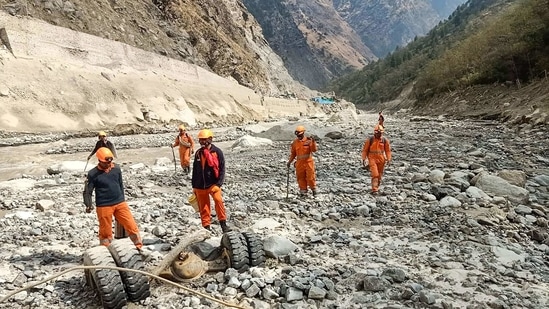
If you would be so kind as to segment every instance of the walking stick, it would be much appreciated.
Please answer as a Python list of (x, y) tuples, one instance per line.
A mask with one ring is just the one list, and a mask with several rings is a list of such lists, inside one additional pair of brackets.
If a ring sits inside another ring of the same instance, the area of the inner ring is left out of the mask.
[(172, 146), (171, 148), (173, 157), (174, 165), (174, 172), (178, 173), (177, 172), (176, 161), (175, 155), (175, 153)]
[(86, 172), (86, 169), (89, 162), (89, 158), (88, 158), (85, 165), (84, 172)]
[(290, 199), (289, 198), (289, 186), (290, 172), (290, 168), (288, 165), (287, 170), (287, 174), (286, 191), (286, 200)]

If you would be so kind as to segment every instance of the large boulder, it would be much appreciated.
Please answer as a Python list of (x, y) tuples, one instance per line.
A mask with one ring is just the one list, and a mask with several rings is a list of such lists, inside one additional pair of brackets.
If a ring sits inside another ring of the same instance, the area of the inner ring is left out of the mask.
[(528, 203), (529, 199), (529, 192), (525, 189), (509, 183), (509, 182), (502, 178), (497, 176), (491, 175), (486, 172), (480, 172), (475, 178), (474, 182), (476, 187), (488, 194), (494, 196), (506, 197), (510, 201), (515, 203), (524, 204)]

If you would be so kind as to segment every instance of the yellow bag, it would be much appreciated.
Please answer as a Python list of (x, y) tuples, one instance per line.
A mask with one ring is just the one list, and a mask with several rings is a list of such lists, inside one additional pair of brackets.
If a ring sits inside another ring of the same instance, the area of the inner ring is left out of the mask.
[(196, 212), (199, 212), (198, 202), (195, 194), (194, 193), (190, 195), (188, 199), (188, 202), (193, 208)]

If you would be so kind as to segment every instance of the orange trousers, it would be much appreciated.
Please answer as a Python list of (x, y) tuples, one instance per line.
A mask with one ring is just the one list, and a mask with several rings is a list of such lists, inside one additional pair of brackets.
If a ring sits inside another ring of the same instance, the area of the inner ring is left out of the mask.
[(190, 158), (191, 148), (180, 145), (179, 147), (180, 163), (181, 167), (183, 168), (190, 167)]
[(371, 181), (372, 191), (376, 193), (379, 189), (379, 185), (380, 186), (383, 173), (385, 164), (385, 160), (377, 160), (370, 158), (369, 159), (369, 165), (371, 176)]
[(297, 160), (295, 165), (296, 169), (296, 176), (300, 192), (305, 193), (307, 192), (307, 186), (312, 190), (316, 190), (316, 182), (315, 167), (314, 160), (310, 159), (311, 160)]
[(222, 197), (222, 192), (220, 187), (214, 185), (206, 189), (193, 189), (194, 194), (195, 193), (199, 207), (202, 225), (204, 227), (211, 225), (211, 211), (210, 196), (214, 199), (215, 209), (219, 221), (226, 221), (227, 217), (226, 215), (224, 203)]
[(143, 244), (139, 232), (138, 227), (133, 217), (127, 202), (124, 201), (118, 204), (110, 206), (104, 206), (96, 207), (96, 211), (99, 223), (99, 237), (100, 245), (109, 246), (113, 239), (112, 223), (113, 215), (118, 222), (122, 225), (129, 235), (129, 237), (138, 249), (142, 248)]

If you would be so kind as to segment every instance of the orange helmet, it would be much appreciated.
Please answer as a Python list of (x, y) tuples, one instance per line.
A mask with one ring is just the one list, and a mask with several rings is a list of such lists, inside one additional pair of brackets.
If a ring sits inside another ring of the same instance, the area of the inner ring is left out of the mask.
[(376, 125), (374, 129), (374, 133), (378, 133), (376, 132), (383, 133), (384, 131), (384, 127), (381, 125)]
[(102, 147), (98, 149), (96, 153), (96, 156), (100, 162), (110, 162), (112, 161), (114, 156), (113, 155), (110, 149), (106, 147)]
[(105, 136), (106, 138), (107, 134), (103, 131), (99, 131), (98, 133), (98, 137), (104, 137)]
[(179, 125), (178, 129), (184, 131), (186, 130), (185, 126), (182, 124), (180, 125)]
[(297, 126), (295, 130), (297, 132), (301, 132), (299, 133), (304, 132), (306, 131), (306, 130), (304, 126), (300, 125), (298, 126)]
[(213, 138), (213, 134), (211, 130), (207, 129), (202, 129), (204, 130), (200, 130), (198, 134), (198, 138), (200, 139)]

